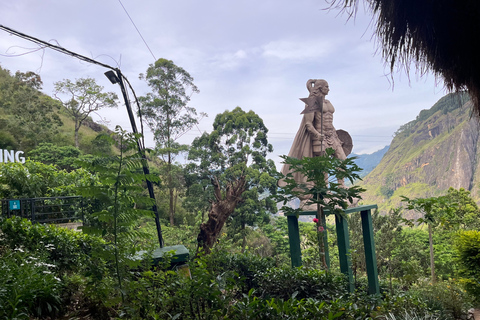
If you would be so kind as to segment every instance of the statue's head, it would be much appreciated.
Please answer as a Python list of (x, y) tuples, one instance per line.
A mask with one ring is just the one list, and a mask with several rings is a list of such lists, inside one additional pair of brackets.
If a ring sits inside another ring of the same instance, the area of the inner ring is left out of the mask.
[[(318, 95), (318, 94), (322, 88), (326, 87), (328, 88), (328, 84), (326, 80), (320, 79), (311, 79), (307, 81), (307, 88), (311, 96), (312, 95)], [(325, 96), (328, 92), (328, 90), (323, 92), (322, 92)]]

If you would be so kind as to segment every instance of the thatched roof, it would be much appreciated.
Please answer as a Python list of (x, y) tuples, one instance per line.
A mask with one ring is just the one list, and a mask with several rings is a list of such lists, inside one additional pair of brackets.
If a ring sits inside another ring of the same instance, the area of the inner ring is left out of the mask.
[[(421, 73), (431, 70), (437, 76), (443, 79), (447, 89), (451, 91), (468, 91), (473, 99), (475, 113), (480, 116), (480, 57), (478, 53), (480, 46), (480, 1), (476, 0), (364, 0), (363, 2), (374, 15), (376, 34), (381, 46), (383, 57), (393, 71), (394, 67), (404, 67), (408, 70), (410, 63), (414, 62)], [(333, 0), (333, 7), (340, 6), (351, 15), (355, 13), (360, 0)]]

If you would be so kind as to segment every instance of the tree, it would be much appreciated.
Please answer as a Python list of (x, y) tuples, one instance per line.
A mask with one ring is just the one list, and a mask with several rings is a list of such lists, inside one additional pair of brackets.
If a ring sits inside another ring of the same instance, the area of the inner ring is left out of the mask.
[(259, 188), (255, 186), (245, 191), (242, 196), (244, 200), (239, 204), (233, 214), (232, 214), (228, 224), (228, 233), (230, 237), (240, 239), (242, 240), (242, 252), (245, 252), (248, 232), (247, 226), (253, 227), (269, 223), (271, 215), (277, 212), (276, 204), (274, 200), (266, 194), (259, 194)]
[(82, 154), (80, 150), (72, 146), (60, 146), (50, 143), (41, 143), (38, 147), (34, 149), (29, 152), (29, 156), (31, 160), (38, 161), (47, 164), (52, 164), (58, 166), (60, 169), (70, 171), (74, 169), (79, 167), (75, 163)]
[[(327, 269), (328, 265), (325, 253), (328, 242), (327, 233), (322, 231), (327, 229), (324, 208), (328, 209), (330, 213), (341, 215), (344, 214), (343, 210), (347, 209), (349, 203), (353, 203), (355, 199), (361, 199), (360, 193), (366, 190), (358, 186), (353, 186), (346, 189), (343, 185), (343, 181), (347, 178), (352, 185), (355, 180), (360, 179), (358, 172), (362, 170), (354, 162), (354, 158), (348, 158), (344, 160), (335, 157), (335, 150), (332, 148), (327, 148), (324, 155), (313, 157), (305, 157), (298, 159), (294, 157), (282, 156), (285, 165), (288, 165), (290, 169), (288, 174), (282, 177), (283, 183), (279, 184), (280, 188), (276, 197), (277, 201), (283, 203), (281, 210), (288, 214), (298, 214), (305, 209), (302, 207), (295, 209), (288, 205), (291, 201), (297, 198), (304, 199), (308, 199), (305, 205), (315, 204), (317, 209), (318, 239), (320, 252), (324, 268)], [(298, 181), (294, 176), (299, 174), (306, 178), (305, 182)]]
[(449, 199), (445, 196), (425, 198), (409, 199), (408, 197), (402, 196), (402, 201), (407, 203), (406, 209), (410, 210), (414, 210), (423, 214), (423, 217), (416, 220), (419, 223), (426, 223), (428, 226), (429, 239), (430, 255), (431, 281), (435, 283), (435, 267), (433, 241), (433, 225), (444, 224), (446, 220), (451, 219), (455, 210), (456, 204), (449, 201)]
[(140, 78), (146, 80), (153, 92), (149, 93), (145, 96), (139, 98), (141, 105), (141, 113), (144, 120), (153, 132), (156, 143), (156, 150), (157, 154), (163, 157), (166, 164), (166, 185), (169, 191), (169, 213), (171, 225), (174, 225), (175, 196), (175, 190), (179, 186), (175, 184), (178, 180), (174, 178), (175, 171), (172, 164), (176, 155), (183, 151), (187, 151), (187, 146), (179, 144), (177, 140), (199, 122), (199, 118), (207, 115), (201, 112), (200, 117), (197, 114), (196, 109), (188, 106), (191, 95), (199, 92), (193, 81), (189, 73), (182, 68), (175, 65), (171, 60), (163, 59), (159, 59), (154, 64), (150, 64), (148, 69), (146, 75), (141, 74)]
[[(79, 148), (79, 130), (82, 125), (92, 113), (99, 111), (100, 109), (117, 107), (117, 95), (112, 92), (102, 92), (103, 86), (98, 85), (93, 78), (81, 78), (75, 80), (75, 83), (68, 79), (61, 81), (55, 83), (55, 96), (63, 105), (68, 115), (69, 115), (75, 120), (75, 146)], [(59, 97), (60, 94), (66, 96), (67, 98), (63, 100)]]
[[(419, 73), (423, 75), (429, 70), (433, 71), (436, 75), (443, 78), (446, 87), (451, 90), (461, 91), (468, 90), (472, 98), (474, 106), (474, 112), (480, 116), (480, 61), (472, 48), (476, 48), (480, 37), (480, 21), (476, 18), (480, 13), (480, 4), (473, 0), (439, 0), (435, 1), (425, 0), (365, 0), (367, 10), (371, 11), (376, 18), (376, 34), (382, 47), (382, 55), (393, 71), (395, 67), (403, 67), (408, 70), (412, 61), (416, 63)], [(340, 6), (352, 16), (358, 8), (359, 0), (334, 0), (331, 7)]]
[[(403, 220), (401, 212), (401, 209), (390, 209), (388, 213), (382, 214), (376, 209), (372, 215), (372, 222), (375, 241), (375, 246), (378, 269), (381, 277), (389, 278), (390, 292), (393, 293), (393, 286), (392, 282), (393, 278), (402, 278), (402, 261), (394, 256), (394, 251), (403, 245), (402, 242), (405, 237), (402, 231), (402, 224)], [(357, 270), (366, 271), (364, 244), (363, 241), (363, 233), (360, 215), (358, 213), (348, 215), (348, 224), (350, 236), (350, 244), (355, 280), (357, 275)], [(407, 247), (418, 251), (418, 248)]]
[(467, 231), (463, 231), (459, 233), (455, 242), (458, 255), (458, 259), (460, 266), (460, 274), (466, 289), (477, 303), (480, 303), (480, 281), (479, 283), (480, 275), (480, 231), (474, 230)]
[[(238, 107), (233, 110), (216, 115), (213, 125), (213, 130), (210, 134), (205, 133), (193, 141), (188, 157), (193, 162), (188, 165), (190, 175), (196, 175), (201, 179), (208, 179), (211, 187), (212, 197), (207, 221), (201, 224), (197, 239), (199, 247), (204, 249), (207, 254), (215, 244), (221, 231), (227, 220), (246, 199), (246, 191), (256, 189), (257, 195), (266, 192), (275, 193), (277, 172), (273, 161), (266, 159), (267, 153), (274, 151), (267, 139), (268, 130), (259, 116), (252, 111), (246, 112)], [(248, 195), (255, 195), (255, 193), (248, 193)]]
[(112, 144), (115, 139), (118, 143), (119, 154), (97, 158), (92, 161), (84, 163), (84, 167), (89, 171), (97, 173), (99, 182), (79, 189), (83, 196), (88, 199), (96, 200), (102, 204), (102, 209), (94, 213), (88, 218), (97, 222), (83, 227), (84, 232), (101, 235), (113, 246), (113, 258), (105, 251), (105, 258), (114, 260), (118, 286), (123, 301), (124, 297), (123, 280), (129, 272), (126, 271), (125, 264), (129, 262), (135, 264), (132, 258), (136, 253), (135, 241), (147, 237), (147, 233), (138, 227), (138, 220), (143, 217), (153, 217), (152, 210), (141, 209), (142, 207), (152, 205), (154, 200), (144, 195), (143, 183), (147, 178), (151, 181), (158, 181), (158, 177), (151, 175), (146, 176), (142, 171), (142, 156), (138, 150), (137, 143), (139, 136), (126, 132), (117, 126), (115, 132), (115, 136), (109, 137)]
[(472, 199), (470, 195), (470, 191), (461, 188), (457, 190), (452, 187), (450, 187), (447, 192), (446, 197), (450, 203), (456, 203), (454, 215), (451, 216), (450, 219), (445, 221), (445, 225), (453, 229), (474, 230), (480, 230), (480, 210), (476, 202)]

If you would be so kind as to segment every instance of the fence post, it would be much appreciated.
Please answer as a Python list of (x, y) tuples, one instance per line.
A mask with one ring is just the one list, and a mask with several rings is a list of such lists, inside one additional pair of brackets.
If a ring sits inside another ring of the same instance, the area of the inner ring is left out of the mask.
[(365, 252), (365, 257), (367, 273), (368, 283), (368, 290), (369, 294), (379, 294), (380, 292), (378, 278), (378, 274), (376, 257), (374, 239), (372, 222), (371, 213), (371, 209), (367, 210), (361, 211), (361, 218)]
[(31, 207), (31, 220), (33, 224), (35, 221), (35, 201), (34, 199), (30, 199)]
[(339, 258), (340, 268), (341, 272), (347, 276), (349, 284), (349, 291), (352, 292), (354, 291), (354, 284), (352, 268), (351, 259), (350, 245), (349, 236), (348, 223), (346, 219), (340, 215), (336, 213), (335, 219), (337, 238), (338, 244)]
[(300, 267), (302, 264), (301, 256), (300, 237), (298, 222), (298, 219), (296, 215), (288, 215), (287, 218), (290, 249), (292, 267)]

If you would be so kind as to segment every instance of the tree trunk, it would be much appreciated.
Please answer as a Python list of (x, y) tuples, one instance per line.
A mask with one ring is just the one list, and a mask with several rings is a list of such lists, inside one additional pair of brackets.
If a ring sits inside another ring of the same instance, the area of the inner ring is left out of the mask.
[(245, 177), (228, 184), (223, 196), (219, 181), (215, 178), (212, 179), (212, 183), (214, 187), (215, 200), (213, 203), (208, 215), (208, 220), (204, 223), (201, 224), (199, 233), (197, 239), (199, 249), (203, 248), (206, 254), (210, 253), (217, 240), (226, 221), (234, 211), (237, 205), (241, 200), (241, 196), (244, 191), (246, 186)]
[(80, 126), (76, 120), (75, 125), (75, 133), (74, 131), (75, 147), (78, 148), (79, 148), (79, 130)]
[(244, 222), (242, 222), (241, 233), (242, 231), (242, 248), (241, 252), (244, 253), (246, 248), (246, 242), (247, 244), (246, 237), (246, 226)]
[(434, 283), (436, 281), (435, 276), (434, 257), (433, 242), (432, 231), (432, 227), (430, 223), (428, 225), (429, 238), (430, 254), (431, 278), (432, 283)]
[(174, 192), (173, 188), (170, 187), (169, 190), (169, 207), (170, 225), (173, 226), (174, 226)]
[(167, 163), (167, 180), (169, 192), (169, 209), (170, 225), (174, 227), (174, 191), (172, 185), (173, 181), (172, 176), (172, 167), (171, 163), (172, 163), (171, 153), (169, 151), (167, 155), (168, 156)]

